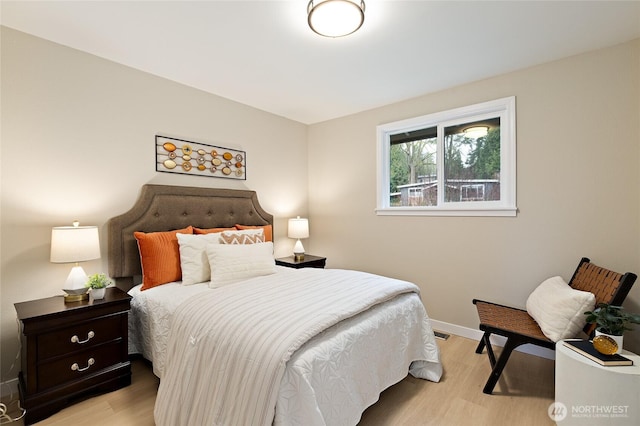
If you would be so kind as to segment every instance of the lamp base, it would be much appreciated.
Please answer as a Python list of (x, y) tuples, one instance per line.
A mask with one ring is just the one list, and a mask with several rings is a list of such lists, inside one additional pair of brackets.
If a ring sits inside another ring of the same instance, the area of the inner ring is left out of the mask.
[(65, 303), (69, 303), (76, 302), (84, 300), (88, 300), (88, 293), (87, 289), (83, 287), (84, 288), (64, 288), (65, 295), (64, 297)]
[(297, 239), (293, 249), (294, 259), (296, 261), (300, 261), (304, 260), (304, 252), (305, 252), (304, 248), (300, 239)]
[(65, 294), (64, 299), (65, 303), (71, 303), (86, 300), (90, 299), (89, 298), (88, 292), (83, 294)]
[(88, 280), (88, 277), (85, 272), (83, 268), (77, 264), (71, 270), (69, 274), (65, 283), (65, 289), (84, 289), (85, 285)]

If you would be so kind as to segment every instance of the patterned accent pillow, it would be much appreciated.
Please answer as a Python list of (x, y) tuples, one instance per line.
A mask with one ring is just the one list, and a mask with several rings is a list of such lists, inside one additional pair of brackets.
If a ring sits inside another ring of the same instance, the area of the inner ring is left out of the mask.
[(220, 234), (220, 243), (225, 244), (252, 244), (261, 243), (265, 242), (264, 235), (260, 233), (252, 234), (244, 234), (232, 232), (224, 232)]

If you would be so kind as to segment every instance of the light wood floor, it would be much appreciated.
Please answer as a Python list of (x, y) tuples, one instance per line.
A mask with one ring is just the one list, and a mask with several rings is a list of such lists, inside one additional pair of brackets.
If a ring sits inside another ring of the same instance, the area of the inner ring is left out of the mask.
[[(554, 361), (514, 352), (492, 396), (483, 394), (482, 389), (490, 371), (486, 354), (479, 355), (474, 353), (477, 342), (453, 335), (447, 340), (438, 340), (445, 372), (440, 383), (434, 383), (409, 377), (383, 392), (378, 402), (365, 411), (359, 426), (436, 425), (440, 426), (489, 425), (493, 426), (510, 425), (554, 425), (546, 413), (554, 397)], [(130, 426), (154, 426), (153, 413), (158, 380), (152, 373), (149, 365), (141, 360), (134, 360), (133, 365), (133, 379), (131, 385), (117, 391), (87, 399), (63, 410), (38, 424), (38, 426), (96, 426), (107, 425)]]

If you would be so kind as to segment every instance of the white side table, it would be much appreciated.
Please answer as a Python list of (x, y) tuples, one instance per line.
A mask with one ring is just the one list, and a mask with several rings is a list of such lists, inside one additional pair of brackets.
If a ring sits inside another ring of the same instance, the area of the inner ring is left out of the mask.
[[(555, 384), (556, 418), (558, 426), (575, 425), (590, 425), (635, 426), (640, 425), (640, 356), (623, 350), (622, 355), (633, 360), (634, 366), (608, 367), (601, 366), (588, 358), (568, 348), (560, 341), (556, 345)], [(566, 415), (563, 419), (561, 411), (563, 407), (557, 403), (563, 404), (566, 409)]]

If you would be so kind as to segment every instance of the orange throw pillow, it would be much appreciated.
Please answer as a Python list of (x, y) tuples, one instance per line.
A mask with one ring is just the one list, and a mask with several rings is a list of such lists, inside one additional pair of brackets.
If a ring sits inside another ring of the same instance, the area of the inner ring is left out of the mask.
[(234, 227), (228, 228), (215, 228), (203, 229), (195, 227), (192, 229), (194, 230), (193, 234), (204, 234), (219, 233), (225, 231), (233, 231), (238, 230)]
[(134, 236), (137, 240), (140, 254), (143, 277), (143, 284), (141, 290), (144, 290), (167, 283), (181, 280), (182, 274), (180, 263), (180, 259), (179, 246), (176, 233), (193, 234), (193, 226), (188, 226), (187, 228), (165, 232), (154, 232), (150, 233), (138, 232), (134, 232)]
[(253, 229), (257, 229), (261, 228), (263, 229), (264, 237), (265, 242), (272, 241), (273, 241), (273, 236), (272, 225), (258, 226), (252, 226), (236, 224), (235, 226), (238, 230)]

